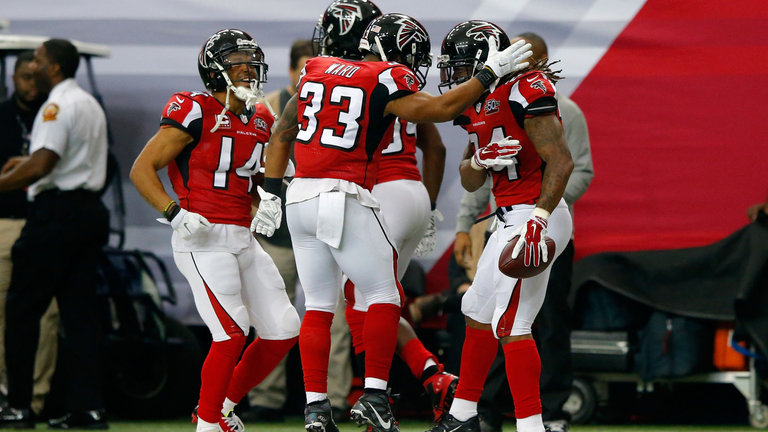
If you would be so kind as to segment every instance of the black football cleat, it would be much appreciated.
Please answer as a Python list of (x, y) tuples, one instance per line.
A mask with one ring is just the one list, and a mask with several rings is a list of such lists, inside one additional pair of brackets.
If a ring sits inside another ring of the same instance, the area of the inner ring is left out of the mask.
[(372, 393), (364, 393), (353, 406), (350, 411), (350, 418), (359, 425), (368, 425), (371, 432), (399, 432), (398, 424), (392, 413), (389, 395), (385, 392), (376, 392)]
[(446, 413), (443, 417), (440, 422), (435, 425), (426, 432), (481, 432), (479, 421), (477, 415), (463, 422), (455, 418), (453, 415)]
[(104, 412), (100, 410), (90, 410), (88, 411), (78, 411), (69, 413), (61, 417), (49, 419), (48, 424), (49, 429), (89, 429), (93, 430), (102, 429), (109, 429), (108, 425), (106, 421)]
[(306, 405), (304, 413), (305, 417), (305, 430), (308, 432), (339, 432), (339, 430), (333, 419), (333, 414), (329, 399), (324, 399), (326, 400), (311, 403)]
[(0, 411), (0, 429), (12, 428), (15, 429), (34, 429), (35, 427), (34, 420), (31, 411), (28, 409), (18, 409), (7, 407), (3, 407)]

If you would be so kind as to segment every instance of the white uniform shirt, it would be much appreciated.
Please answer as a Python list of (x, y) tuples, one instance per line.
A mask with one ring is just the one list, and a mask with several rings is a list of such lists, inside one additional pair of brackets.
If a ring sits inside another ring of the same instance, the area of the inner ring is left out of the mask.
[(103, 110), (94, 97), (80, 87), (72, 77), (59, 83), (52, 90), (47, 100), (38, 112), (33, 125), (29, 150), (30, 154), (44, 148), (53, 151), (61, 158), (50, 173), (31, 185), (28, 190), (28, 199), (33, 200), (36, 195), (46, 190), (56, 188), (67, 191), (78, 189), (97, 191), (103, 187), (106, 178), (107, 138), (106, 118)]

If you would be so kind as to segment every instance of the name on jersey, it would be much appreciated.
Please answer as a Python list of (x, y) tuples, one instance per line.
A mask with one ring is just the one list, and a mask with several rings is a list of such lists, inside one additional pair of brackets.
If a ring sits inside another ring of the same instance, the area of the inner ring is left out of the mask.
[(361, 68), (358, 66), (348, 65), (346, 64), (334, 63), (323, 73), (328, 74), (350, 78)]
[(483, 121), (479, 121), (481, 122), (476, 122), (471, 125), (473, 126), (480, 126), (485, 124), (487, 122)]
[(237, 134), (241, 134), (251, 136), (259, 136), (259, 134), (253, 132), (247, 131), (237, 130), (236, 132)]

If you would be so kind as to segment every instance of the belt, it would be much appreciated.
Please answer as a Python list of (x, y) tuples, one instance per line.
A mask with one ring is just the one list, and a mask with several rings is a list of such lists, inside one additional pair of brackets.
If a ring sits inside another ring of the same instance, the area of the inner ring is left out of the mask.
[(474, 223), (476, 224), (492, 217), (496, 216), (500, 220), (498, 221), (504, 222), (504, 215), (514, 210), (515, 206), (503, 206), (497, 208), (494, 212), (487, 215), (478, 219), (476, 219)]

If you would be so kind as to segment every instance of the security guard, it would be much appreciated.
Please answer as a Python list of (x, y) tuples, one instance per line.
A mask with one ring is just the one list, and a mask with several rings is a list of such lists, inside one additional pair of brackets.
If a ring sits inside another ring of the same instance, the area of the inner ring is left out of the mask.
[(100, 353), (95, 298), (98, 276), (99, 255), (108, 238), (109, 215), (98, 194), (106, 180), (107, 134), (105, 114), (96, 100), (73, 80), (79, 63), (79, 53), (71, 42), (60, 39), (50, 39), (35, 50), (33, 64), (38, 82), (51, 92), (34, 120), (28, 158), (13, 158), (6, 164), (0, 177), (0, 192), (28, 187), (29, 210), (26, 224), (12, 250), (13, 268), (6, 309), (6, 358), (8, 378), (8, 407), (0, 413), (0, 427), (35, 427), (30, 412), (34, 360), (40, 319), (53, 297), (57, 299), (66, 340), (61, 352), (67, 385), (64, 391), (70, 412), (63, 417), (49, 420), (49, 427), (56, 429), (87, 428), (106, 428), (102, 401)]

